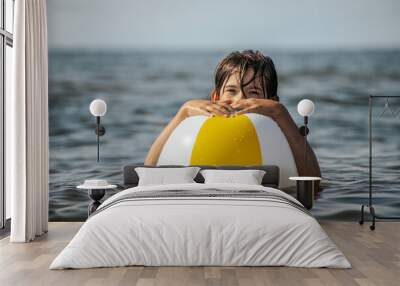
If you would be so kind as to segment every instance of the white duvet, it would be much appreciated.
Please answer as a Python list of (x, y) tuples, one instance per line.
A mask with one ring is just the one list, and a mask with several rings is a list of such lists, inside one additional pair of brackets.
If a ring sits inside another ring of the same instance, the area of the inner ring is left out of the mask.
[(49, 269), (108, 267), (133, 265), (160, 266), (278, 266), (351, 268), (350, 264), (344, 256), (313, 217), (290, 205), (260, 199), (232, 198), (157, 198), (135, 201), (125, 201), (114, 204), (115, 200), (132, 192), (179, 190), (202, 190), (206, 188), (215, 188), (227, 190), (262, 190), (271, 194), (282, 195), (293, 201), (297, 202), (294, 198), (276, 189), (253, 185), (211, 184), (197, 184), (196, 183), (134, 187), (123, 191), (106, 200), (98, 209), (105, 208), (87, 220), (72, 240), (51, 264)]

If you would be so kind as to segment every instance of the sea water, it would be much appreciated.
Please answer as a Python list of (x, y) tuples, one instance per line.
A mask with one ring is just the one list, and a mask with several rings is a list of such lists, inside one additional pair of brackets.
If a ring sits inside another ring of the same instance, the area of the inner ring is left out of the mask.
[[(85, 190), (77, 190), (75, 186), (87, 179), (105, 179), (112, 183), (122, 184), (122, 165), (143, 161), (153, 141), (185, 101), (197, 98), (207, 98), (213, 85), (213, 76), (216, 64), (228, 51), (73, 51), (49, 50), (49, 113), (50, 147), (50, 220), (86, 220), (89, 199)], [(358, 220), (360, 205), (367, 202), (368, 184), (368, 94), (389, 96), (400, 95), (400, 51), (375, 51), (301, 52), (269, 50), (262, 51), (271, 56), (275, 62), (279, 77), (279, 96), (298, 125), (302, 125), (302, 119), (297, 113), (296, 106), (301, 99), (308, 98), (314, 101), (316, 110), (310, 119), (310, 130), (309, 141), (317, 156), (321, 167), (323, 179), (322, 184), (323, 190), (312, 211), (319, 219)], [(389, 104), (391, 109), (382, 115), (386, 100), (378, 99), (374, 101), (374, 132), (373, 159), (374, 203), (380, 215), (400, 216), (400, 99), (390, 99)], [(108, 112), (101, 120), (107, 131), (100, 141), (100, 163), (96, 162), (95, 118), (89, 113), (89, 103), (96, 98), (102, 98), (107, 102)], [(116, 193), (111, 191), (106, 196)]]

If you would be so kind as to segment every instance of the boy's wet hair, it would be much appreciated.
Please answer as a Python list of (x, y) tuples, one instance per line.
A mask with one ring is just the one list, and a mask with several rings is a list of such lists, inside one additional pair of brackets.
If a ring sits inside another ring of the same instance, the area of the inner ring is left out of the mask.
[[(273, 62), (271, 58), (262, 54), (260, 51), (246, 50), (241, 52), (237, 51), (231, 53), (222, 60), (218, 65), (215, 72), (215, 92), (218, 98), (219, 98), (221, 90), (226, 80), (235, 72), (239, 72), (240, 84), (243, 94), (245, 94), (243, 88), (255, 80), (259, 75), (261, 81), (264, 98), (271, 99), (279, 101), (279, 97), (277, 95), (278, 82), (276, 70)], [(248, 82), (243, 82), (244, 76), (249, 69), (253, 69), (254, 73), (253, 77)]]

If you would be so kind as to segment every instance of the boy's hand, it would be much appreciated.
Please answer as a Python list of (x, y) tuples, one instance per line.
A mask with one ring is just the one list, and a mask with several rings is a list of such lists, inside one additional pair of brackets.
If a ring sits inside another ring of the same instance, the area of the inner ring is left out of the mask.
[(284, 106), (280, 103), (276, 101), (268, 99), (250, 98), (242, 99), (235, 102), (231, 104), (231, 107), (235, 109), (237, 115), (248, 113), (256, 113), (268, 116), (275, 119), (281, 115), (283, 110), (284, 110)]
[(234, 109), (230, 105), (231, 101), (219, 101), (213, 102), (215, 101), (197, 99), (195, 100), (191, 100), (184, 103), (180, 110), (184, 117), (199, 115), (213, 116), (212, 115), (228, 116), (234, 113)]

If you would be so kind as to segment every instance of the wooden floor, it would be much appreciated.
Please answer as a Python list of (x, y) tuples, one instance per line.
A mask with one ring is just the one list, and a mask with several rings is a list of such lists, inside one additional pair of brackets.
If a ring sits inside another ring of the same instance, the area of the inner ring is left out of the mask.
[(48, 270), (49, 264), (68, 242), (80, 227), (81, 223), (50, 223), (50, 229), (48, 234), (32, 243), (22, 244), (11, 244), (7, 238), (0, 241), (0, 285), (5, 286), (30, 285), (50, 285), (57, 286), (66, 285), (70, 286), (79, 285), (166, 285), (170, 286), (185, 285), (313, 285), (400, 285), (400, 222), (383, 222), (377, 224), (377, 229), (373, 232), (369, 230), (368, 225), (360, 226), (356, 223), (344, 222), (322, 222), (322, 226), (345, 254), (352, 264), (353, 268), (348, 270), (334, 269), (311, 269), (280, 267), (131, 267), (76, 270)]

